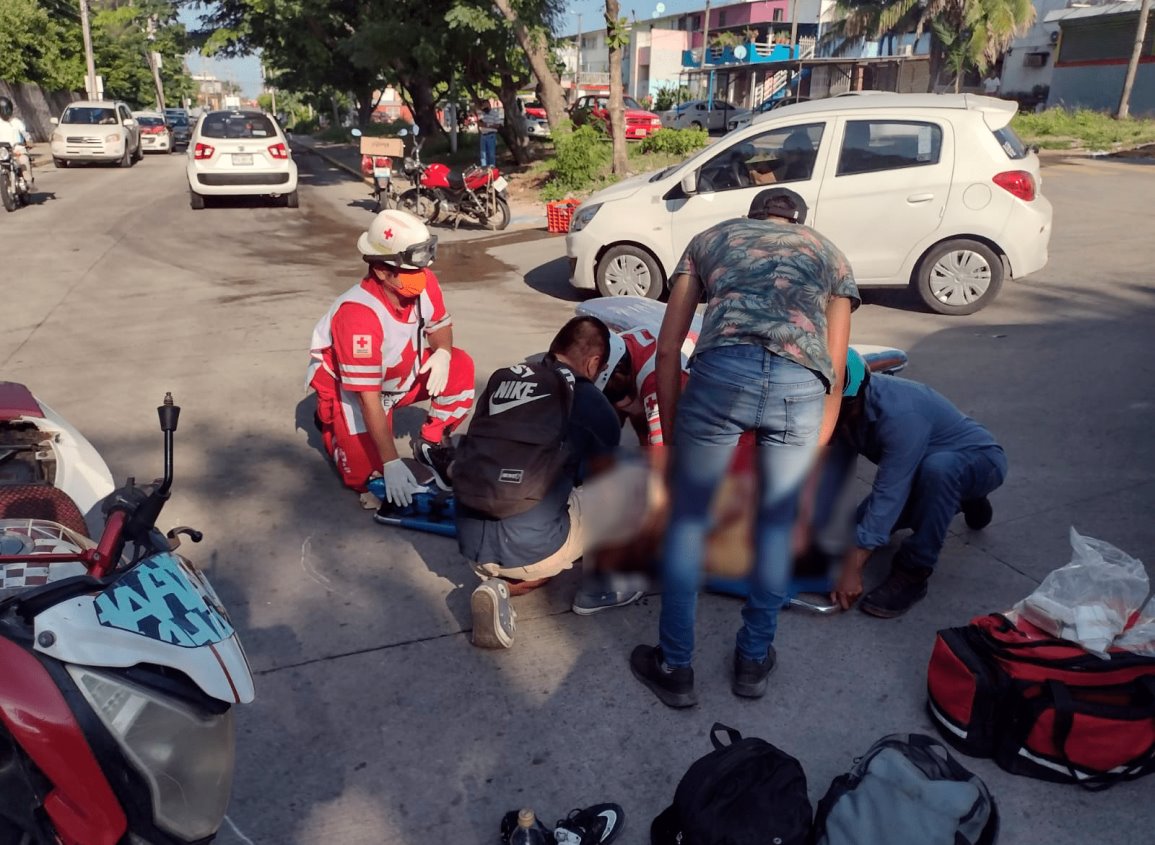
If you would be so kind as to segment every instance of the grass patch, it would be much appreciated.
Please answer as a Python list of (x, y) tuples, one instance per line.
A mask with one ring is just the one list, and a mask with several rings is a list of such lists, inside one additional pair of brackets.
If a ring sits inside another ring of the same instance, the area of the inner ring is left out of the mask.
[(1126, 120), (1117, 120), (1108, 114), (1085, 109), (1071, 110), (1053, 108), (1037, 113), (1019, 113), (1012, 121), (1012, 127), (1025, 143), (1036, 145), (1043, 149), (1069, 149), (1080, 148), (1096, 150), (1155, 143), (1155, 120), (1130, 118)]

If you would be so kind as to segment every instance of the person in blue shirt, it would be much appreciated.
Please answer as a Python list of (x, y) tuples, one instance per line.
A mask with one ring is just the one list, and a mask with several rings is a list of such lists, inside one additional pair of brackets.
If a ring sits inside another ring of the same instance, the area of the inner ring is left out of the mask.
[(831, 498), (851, 476), (858, 454), (878, 466), (871, 492), (857, 508), (852, 550), (845, 555), (843, 569), (832, 596), (845, 611), (863, 595), (862, 570), (873, 551), (888, 544), (893, 531), (908, 528), (914, 532), (904, 539), (894, 557), (888, 578), (861, 599), (860, 610), (877, 617), (890, 618), (902, 615), (927, 594), (927, 582), (933, 572), (953, 518), (961, 511), (969, 528), (979, 531), (992, 521), (993, 511), (988, 496), (1004, 482), (1008, 467), (1006, 453), (984, 426), (963, 414), (945, 397), (923, 384), (893, 376), (870, 373), (860, 355), (849, 350), (842, 411), (823, 469), (825, 477), (817, 510), (819, 525), (832, 506)]

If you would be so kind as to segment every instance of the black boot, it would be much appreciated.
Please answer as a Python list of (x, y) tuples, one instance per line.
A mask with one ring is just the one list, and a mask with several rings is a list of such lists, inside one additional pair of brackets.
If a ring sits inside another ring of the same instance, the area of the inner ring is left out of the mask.
[(630, 658), (630, 666), (635, 677), (644, 684), (665, 704), (674, 708), (683, 708), (697, 705), (697, 700), (694, 688), (694, 676), (692, 667), (673, 668), (666, 666), (660, 646), (639, 645), (633, 651)]
[(867, 614), (881, 618), (893, 618), (903, 615), (915, 604), (927, 595), (927, 582), (933, 570), (923, 568), (915, 569), (896, 566), (892, 568), (886, 580), (863, 598), (860, 604), (861, 610)]
[(980, 530), (986, 527), (991, 522), (993, 515), (993, 509), (987, 496), (976, 499), (961, 502), (961, 509), (966, 525), (973, 530)]

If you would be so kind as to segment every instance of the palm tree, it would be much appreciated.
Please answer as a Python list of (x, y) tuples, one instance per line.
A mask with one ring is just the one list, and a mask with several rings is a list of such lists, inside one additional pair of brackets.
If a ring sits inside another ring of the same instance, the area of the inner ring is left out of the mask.
[(830, 37), (836, 44), (836, 52), (844, 52), (858, 38), (875, 39), (909, 33), (919, 36), (929, 29), (931, 33), (930, 70), (930, 90), (934, 90), (944, 64), (954, 70), (956, 92), (966, 70), (972, 67), (983, 73), (1004, 53), (1014, 39), (1033, 24), (1036, 10), (1030, 0), (843, 0), (839, 7), (843, 14), (842, 20), (832, 29)]

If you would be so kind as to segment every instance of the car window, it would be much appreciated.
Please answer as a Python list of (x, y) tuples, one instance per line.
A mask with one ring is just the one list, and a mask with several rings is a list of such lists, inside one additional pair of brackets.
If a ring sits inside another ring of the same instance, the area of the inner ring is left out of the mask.
[(1009, 125), (998, 130), (994, 130), (993, 134), (1008, 157), (1013, 160), (1017, 160), (1025, 158), (1029, 150)]
[(254, 114), (218, 112), (205, 116), (201, 133), (202, 137), (229, 139), (267, 138), (276, 136), (276, 130), (272, 122), (265, 115)]
[(60, 122), (67, 124), (90, 125), (107, 125), (116, 123), (116, 113), (114, 109), (105, 107), (71, 107), (66, 109)]
[(940, 159), (942, 140), (942, 129), (935, 124), (915, 121), (863, 121), (847, 121), (836, 174), (842, 176), (937, 164)]
[(639, 104), (636, 100), (630, 97), (623, 97), (623, 103), (625, 108), (637, 110), (644, 110), (644, 107)]
[(133, 118), (127, 108), (123, 106), (119, 106), (118, 111), (120, 119), (122, 122)]
[(136, 118), (138, 125), (150, 127), (157, 126), (164, 126), (165, 122), (162, 118), (149, 116), (139, 116)]
[(714, 157), (703, 166), (699, 180), (699, 191), (717, 191), (807, 180), (812, 176), (819, 147), (826, 123), (814, 123), (773, 129), (733, 145)]

